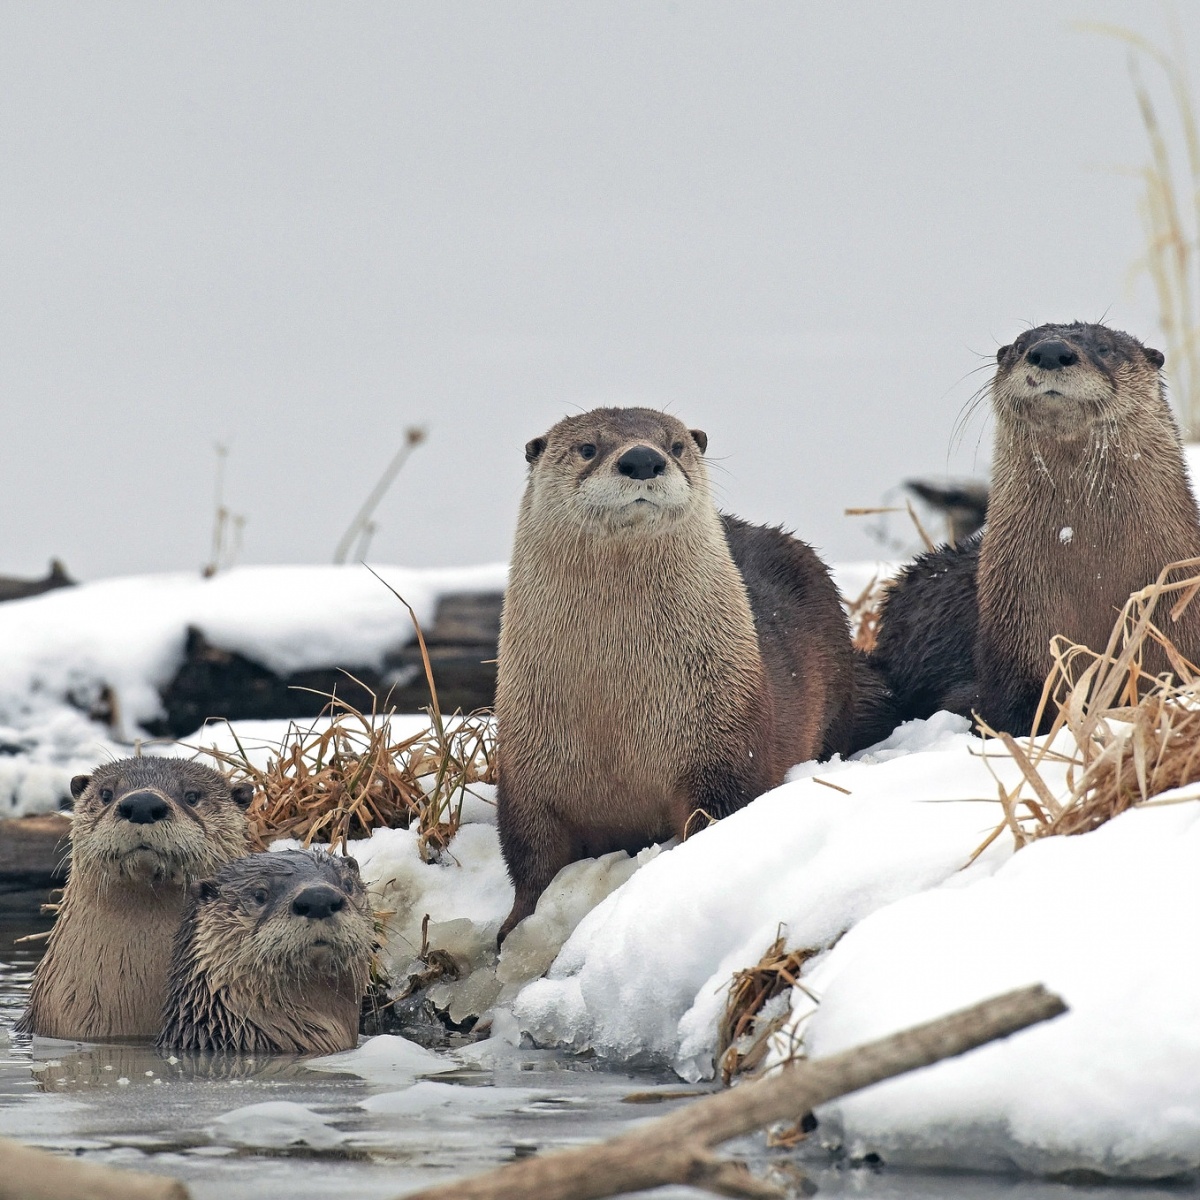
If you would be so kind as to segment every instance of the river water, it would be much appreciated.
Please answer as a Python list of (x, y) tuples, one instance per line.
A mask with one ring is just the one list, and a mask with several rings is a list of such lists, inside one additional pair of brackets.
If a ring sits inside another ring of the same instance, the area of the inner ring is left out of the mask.
[[(145, 1046), (69, 1043), (12, 1035), (42, 943), (16, 941), (47, 924), (0, 914), (0, 1134), (101, 1162), (183, 1178), (198, 1200), (287, 1197), (291, 1200), (368, 1200), (395, 1196), (533, 1152), (613, 1136), (634, 1120), (663, 1113), (680, 1100), (646, 1104), (646, 1095), (684, 1091), (673, 1075), (623, 1072), (545, 1051), (520, 1052), (500, 1067), (461, 1067), (421, 1087), (414, 1105), (392, 1084), (308, 1069), (298, 1060), (272, 1060), (215, 1075), (169, 1060)], [(803, 1169), (821, 1196), (885, 1200), (1100, 1200), (1164, 1200), (1200, 1194), (1192, 1186), (1080, 1187), (993, 1176), (911, 1174), (813, 1161)], [(796, 1157), (766, 1150), (760, 1136), (726, 1147), (754, 1168), (801, 1195)], [(272, 1109), (243, 1118), (223, 1119), (240, 1108), (281, 1101), (306, 1108), (307, 1145), (289, 1145), (298, 1128), (295, 1108), (277, 1126)], [(655, 1191), (660, 1200), (708, 1195), (684, 1187)]]

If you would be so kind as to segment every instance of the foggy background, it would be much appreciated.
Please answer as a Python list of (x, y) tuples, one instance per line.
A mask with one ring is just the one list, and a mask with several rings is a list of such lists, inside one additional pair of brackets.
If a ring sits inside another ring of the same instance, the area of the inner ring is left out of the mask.
[[(832, 559), (874, 557), (880, 550), (844, 507), (874, 503), (906, 476), (985, 471), (991, 431), (978, 418), (955, 445), (952, 427), (997, 346), (1031, 322), (1099, 318), (1158, 343), (1151, 289), (1129, 273), (1143, 250), (1135, 180), (1118, 172), (1147, 158), (1122, 46), (1072, 27), (1078, 19), (1117, 21), (1170, 45), (1162, 9), (1151, 3), (669, 3), (286, 3), (8, 3), (0, 6), (0, 470), (4, 512), (0, 573), (37, 574), (58, 554), (77, 578), (200, 566), (210, 554), (217, 441), (229, 445), (225, 501), (246, 519), (242, 563), (323, 562), (413, 423), (430, 430), (381, 507), (370, 559), (412, 565), (465, 564), (507, 558), (525, 468), (521, 446), (567, 412), (606, 403), (662, 406), (708, 432), (721, 505), (750, 519), (786, 523)], [(1188, 50), (1200, 47), (1200, 5), (1179, 9)]]

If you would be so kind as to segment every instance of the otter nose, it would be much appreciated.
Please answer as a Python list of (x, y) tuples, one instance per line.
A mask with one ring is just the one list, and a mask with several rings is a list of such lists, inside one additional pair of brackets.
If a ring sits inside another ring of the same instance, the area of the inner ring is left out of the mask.
[(625, 452), (618, 460), (616, 465), (621, 474), (636, 480), (644, 480), (661, 475), (666, 467), (666, 460), (664, 456), (649, 446), (642, 445), (633, 447)]
[(128, 794), (116, 805), (119, 818), (135, 824), (152, 824), (169, 817), (170, 807), (163, 798), (152, 791), (144, 790)]
[(1074, 365), (1078, 360), (1078, 354), (1064, 340), (1048, 339), (1037, 343), (1028, 351), (1026, 357), (1028, 362), (1044, 370), (1055, 370)]
[(322, 885), (314, 885), (305, 888), (294, 897), (291, 908), (294, 915), (315, 920), (326, 919), (338, 912), (344, 907), (345, 897), (333, 887)]

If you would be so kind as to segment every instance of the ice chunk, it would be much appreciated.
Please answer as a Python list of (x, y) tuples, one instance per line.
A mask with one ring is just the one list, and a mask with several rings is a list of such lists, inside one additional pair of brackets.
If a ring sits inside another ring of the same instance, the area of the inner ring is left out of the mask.
[(336, 1147), (346, 1141), (346, 1136), (304, 1105), (287, 1101), (271, 1101), (238, 1108), (219, 1117), (208, 1126), (207, 1131), (214, 1140), (225, 1145), (248, 1148), (279, 1149), (300, 1145), (320, 1150)]
[(407, 1084), (426, 1076), (448, 1073), (460, 1069), (460, 1064), (452, 1056), (434, 1053), (398, 1035), (379, 1035), (368, 1039), (355, 1049), (337, 1054), (310, 1059), (305, 1065), (313, 1070), (350, 1073), (373, 1082), (396, 1086)]

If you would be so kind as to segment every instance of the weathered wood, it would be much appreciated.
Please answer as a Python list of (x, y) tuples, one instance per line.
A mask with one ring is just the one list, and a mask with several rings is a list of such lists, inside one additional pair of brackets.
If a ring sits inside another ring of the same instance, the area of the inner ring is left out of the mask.
[(24, 1145), (13, 1140), (0, 1138), (0, 1200), (188, 1200), (190, 1193), (182, 1183), (171, 1178), (83, 1162)]
[(463, 593), (443, 595), (438, 605), (432, 630), (426, 632), (426, 645), (490, 645), (494, 647), (498, 642), (503, 593)]
[(4, 576), (0, 576), (0, 602), (28, 598), (62, 587), (74, 586), (76, 581), (70, 578), (63, 564), (58, 559), (51, 560), (49, 573), (44, 578), (33, 580)]
[(0, 820), (0, 893), (44, 889), (59, 885), (66, 880), (70, 822), (63, 814), (52, 813), (26, 817)]
[[(165, 717), (145, 725), (153, 736), (187, 737), (209, 719), (241, 720), (314, 717), (323, 709), (326, 695), (335, 694), (354, 707), (369, 711), (376, 697), (380, 706), (415, 712), (431, 702), (418, 645), (406, 640), (411, 632), (398, 621), (397, 647), (387, 655), (382, 669), (351, 663), (338, 663), (281, 676), (247, 656), (211, 644), (199, 629), (188, 629), (184, 663), (161, 692)], [(455, 594), (442, 597), (426, 640), (443, 713), (490, 707), (494, 700), (501, 594)]]
[(828, 1058), (796, 1063), (766, 1077), (695, 1102), (604, 1143), (528, 1158), (472, 1178), (409, 1193), (404, 1200), (594, 1200), (671, 1184), (688, 1184), (724, 1195), (762, 1198), (783, 1196), (781, 1191), (752, 1177), (731, 1162), (715, 1158), (711, 1150), (720, 1143), (782, 1121), (795, 1121), (825, 1102), (895, 1076), (952, 1057), (1067, 1011), (1061, 999), (1039, 986), (1016, 990), (947, 1016)]

